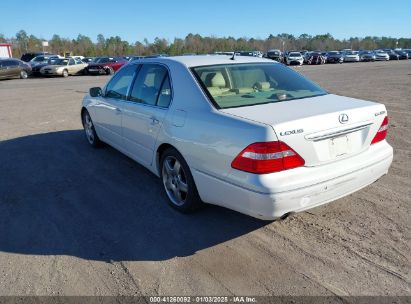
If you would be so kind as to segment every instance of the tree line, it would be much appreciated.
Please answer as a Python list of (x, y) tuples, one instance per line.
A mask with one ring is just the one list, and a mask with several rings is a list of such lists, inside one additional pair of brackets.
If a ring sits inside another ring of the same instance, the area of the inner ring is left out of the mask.
[[(275, 35), (271, 34), (265, 39), (224, 37), (204, 36), (189, 33), (185, 38), (176, 38), (172, 41), (162, 38), (156, 38), (151, 42), (145, 39), (131, 43), (118, 36), (105, 37), (103, 34), (99, 34), (94, 42), (90, 37), (79, 34), (76, 39), (64, 38), (55, 33), (48, 42), (49, 46), (44, 49), (49, 52), (62, 55), (70, 52), (75, 55), (92, 56), (98, 56), (109, 55), (113, 56), (128, 55), (144, 55), (160, 54), (179, 55), (187, 53), (205, 54), (220, 51), (260, 51), (265, 52), (271, 49), (290, 50), (340, 50), (346, 48), (359, 49), (398, 48), (411, 48), (411, 38), (400, 38), (368, 36), (363, 38), (355, 37), (341, 40), (334, 38), (331, 34), (315, 35), (302, 34), (298, 37), (285, 33)], [(13, 37), (7, 38), (0, 32), (0, 43), (11, 43), (14, 57), (19, 57), (24, 53), (31, 51), (43, 51), (42, 39), (21, 30)]]

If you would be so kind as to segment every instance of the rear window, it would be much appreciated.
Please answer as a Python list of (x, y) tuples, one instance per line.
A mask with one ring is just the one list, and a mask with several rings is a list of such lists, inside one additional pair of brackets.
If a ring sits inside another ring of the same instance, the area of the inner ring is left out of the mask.
[(298, 73), (283, 65), (272, 63), (253, 63), (251, 64), (233, 64), (195, 67), (191, 69), (210, 99), (217, 108), (227, 108), (249, 106), (261, 104), (279, 102), (323, 95), (328, 93)]

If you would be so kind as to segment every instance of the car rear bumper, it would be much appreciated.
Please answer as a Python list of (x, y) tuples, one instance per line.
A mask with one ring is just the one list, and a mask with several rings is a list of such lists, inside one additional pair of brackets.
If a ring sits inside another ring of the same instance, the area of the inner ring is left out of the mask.
[(306, 167), (285, 171), (284, 178), (280, 176), (282, 172), (276, 174), (277, 182), (266, 175), (265, 188), (261, 191), (247, 189), (232, 182), (219, 179), (199, 171), (193, 170), (193, 174), (200, 196), (205, 202), (229, 208), (254, 217), (266, 220), (273, 220), (291, 212), (300, 212), (335, 200), (350, 194), (374, 182), (387, 173), (393, 158), (393, 152), (392, 147), (384, 141), (370, 147), (367, 151), (353, 157), (331, 164), (315, 167)]

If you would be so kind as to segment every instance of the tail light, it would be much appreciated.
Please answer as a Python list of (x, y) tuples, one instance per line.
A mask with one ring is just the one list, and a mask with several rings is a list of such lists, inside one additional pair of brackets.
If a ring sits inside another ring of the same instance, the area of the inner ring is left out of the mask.
[(277, 172), (298, 167), (303, 166), (305, 162), (294, 150), (284, 143), (279, 141), (273, 142), (264, 142), (254, 143), (246, 147), (232, 162), (232, 168), (257, 174), (261, 174)]
[(383, 140), (386, 138), (388, 129), (388, 116), (386, 116), (383, 121), (380, 127), (375, 136), (371, 142), (371, 144), (374, 144)]

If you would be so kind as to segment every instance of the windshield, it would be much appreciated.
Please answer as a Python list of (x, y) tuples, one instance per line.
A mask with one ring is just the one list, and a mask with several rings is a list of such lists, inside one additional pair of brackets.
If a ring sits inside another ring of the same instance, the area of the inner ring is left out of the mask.
[(335, 51), (331, 51), (333, 52), (329, 52), (328, 54), (331, 55), (339, 55), (339, 52)]
[(215, 105), (219, 108), (225, 108), (249, 106), (267, 103), (281, 102), (283, 101), (318, 96), (328, 94), (318, 86), (291, 69), (281, 64), (261, 63), (253, 63), (251, 64), (236, 64), (220, 65), (196, 67), (192, 68), (194, 74)]
[(47, 60), (48, 59), (43, 56), (38, 56), (34, 58), (30, 61), (33, 62), (42, 62)]
[(103, 58), (99, 58), (94, 62), (97, 63), (102, 63), (115, 62), (114, 58), (102, 57)]
[(301, 55), (302, 54), (295, 52), (293, 52), (288, 55), (291, 57), (300, 57)]

